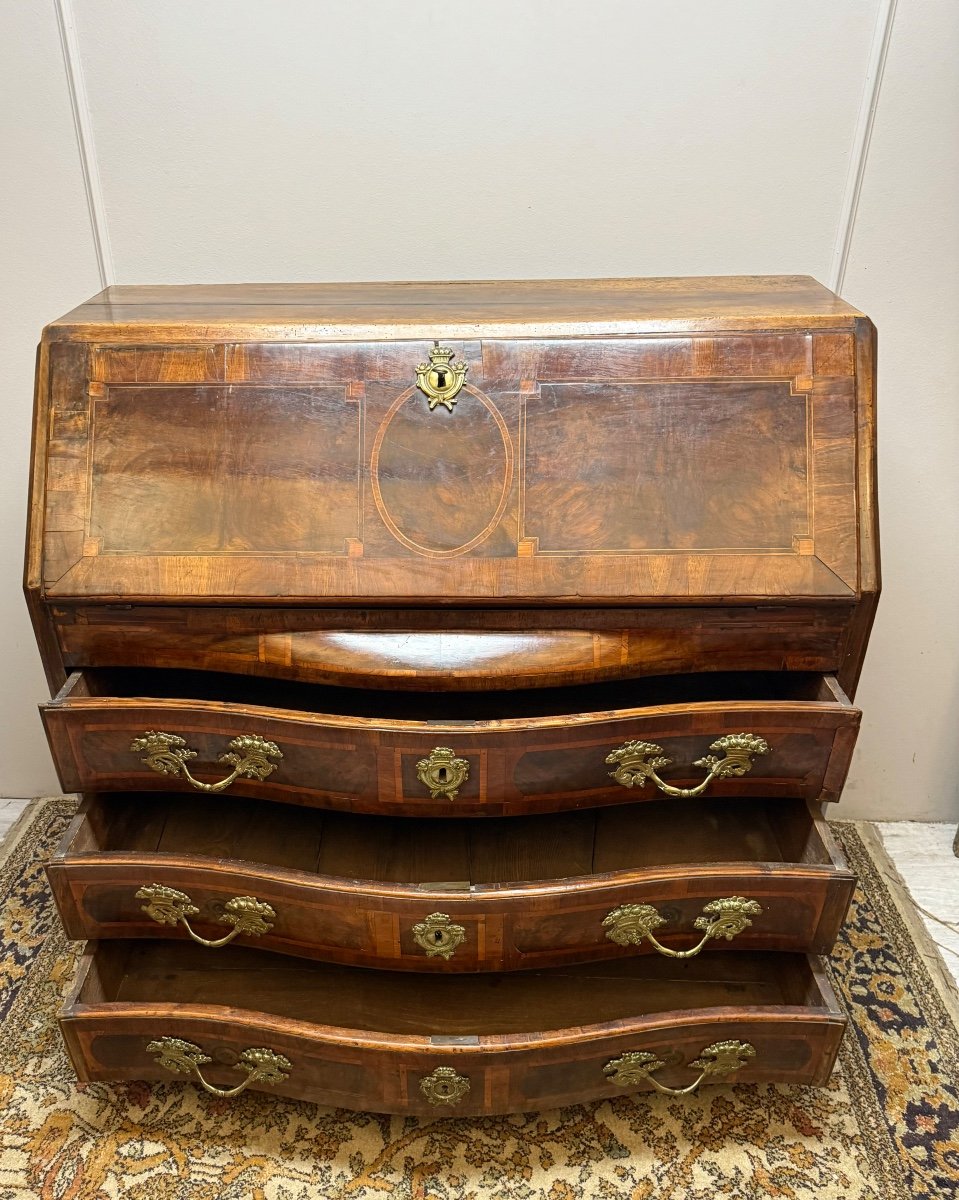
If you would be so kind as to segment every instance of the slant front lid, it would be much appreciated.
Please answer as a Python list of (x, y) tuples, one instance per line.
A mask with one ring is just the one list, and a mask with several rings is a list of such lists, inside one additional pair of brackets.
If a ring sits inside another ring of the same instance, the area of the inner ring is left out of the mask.
[(131, 326), (96, 326), (96, 340), (78, 339), (76, 325), (53, 326), (43, 354), (50, 367), (49, 394), (41, 377), (41, 414), (49, 404), (43, 501), (42, 588), (49, 599), (338, 603), (598, 603), (855, 597), (871, 586), (870, 447), (858, 445), (858, 428), (868, 426), (870, 380), (862, 380), (868, 324), (834, 298), (834, 305), (794, 328), (669, 331), (641, 336), (535, 337), (450, 336), (450, 323), (437, 323), (431, 338), (400, 337), (383, 327), (376, 340), (304, 341), (300, 327), (275, 340), (209, 340), (211, 328), (160, 326), (162, 303), (152, 300), (142, 344), (131, 344)]

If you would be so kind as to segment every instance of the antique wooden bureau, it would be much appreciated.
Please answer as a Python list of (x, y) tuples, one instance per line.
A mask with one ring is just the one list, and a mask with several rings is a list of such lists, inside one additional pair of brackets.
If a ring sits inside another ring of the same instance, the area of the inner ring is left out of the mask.
[(41, 710), (63, 787), (83, 802), (47, 872), (69, 937), (90, 940), (61, 1027), (79, 1077), (88, 1080), (191, 1078), (219, 1096), (249, 1088), (371, 1111), (473, 1114), (527, 1110), (652, 1088), (683, 1095), (707, 1081), (823, 1083), (845, 1027), (821, 961), (842, 924), (854, 881), (822, 817), (822, 802), (838, 800), (858, 729), (854, 692), (879, 591), (874, 472), (874, 329), (865, 317), (807, 277), (110, 288), (46, 329), (40, 346), (26, 590), (53, 697)]

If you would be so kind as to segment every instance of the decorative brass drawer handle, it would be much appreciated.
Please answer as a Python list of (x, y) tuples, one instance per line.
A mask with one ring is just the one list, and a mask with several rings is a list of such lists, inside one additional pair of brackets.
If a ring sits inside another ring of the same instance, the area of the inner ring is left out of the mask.
[(440, 956), (447, 960), (451, 958), (457, 948), (465, 941), (466, 931), (463, 926), (453, 922), (447, 914), (437, 912), (430, 915), (423, 921), (413, 926), (413, 938), (429, 957)]
[(219, 756), (219, 761), (233, 766), (233, 770), (225, 779), (213, 784), (200, 782), (190, 772), (186, 762), (198, 756), (198, 752), (188, 748), (184, 739), (176, 735), (157, 731), (147, 731), (144, 735), (133, 740), (129, 749), (135, 753), (145, 752), (146, 756), (141, 761), (155, 772), (176, 777), (184, 776), (191, 786), (197, 790), (210, 793), (222, 792), (239, 777), (263, 781), (277, 768), (268, 759), (282, 759), (283, 755), (275, 743), (254, 735), (239, 735), (229, 743), (228, 751)]
[(629, 1052), (618, 1058), (610, 1061), (604, 1068), (604, 1072), (614, 1084), (625, 1087), (634, 1087), (644, 1082), (648, 1082), (659, 1091), (672, 1096), (681, 1096), (693, 1093), (707, 1079), (732, 1073), (744, 1067), (756, 1054), (755, 1048), (748, 1043), (732, 1040), (714, 1043), (703, 1049), (699, 1057), (689, 1064), (690, 1068), (700, 1070), (700, 1076), (686, 1088), (671, 1088), (658, 1082), (652, 1073), (668, 1065), (651, 1052)]
[(662, 955), (682, 959), (697, 956), (709, 940), (724, 938), (729, 941), (752, 925), (750, 917), (760, 915), (763, 910), (757, 901), (738, 896), (712, 900), (703, 907), (702, 914), (694, 923), (694, 928), (705, 931), (697, 946), (685, 951), (676, 951), (663, 946), (654, 936), (653, 931), (668, 922), (651, 904), (629, 904), (620, 906), (610, 912), (602, 922), (608, 939), (621, 946), (639, 945), (646, 939)]
[(428, 788), (433, 799), (443, 796), (450, 800), (455, 799), (461, 785), (469, 779), (470, 765), (468, 760), (457, 757), (452, 749), (447, 747), (435, 747), (428, 757), (417, 761), (417, 779)]
[(685, 789), (676, 788), (663, 781), (657, 773), (659, 768), (671, 765), (673, 760), (663, 755), (663, 748), (657, 744), (640, 741), (630, 741), (608, 755), (605, 762), (616, 767), (609, 775), (625, 788), (644, 787), (649, 778), (666, 795), (685, 798), (696, 797), (703, 793), (714, 778), (742, 777), (751, 770), (753, 756), (769, 753), (769, 746), (763, 738), (750, 733), (723, 735), (710, 745), (710, 750), (724, 752), (722, 759), (711, 754), (695, 761), (693, 765), (709, 769), (707, 776), (697, 787)]
[(452, 1067), (441, 1066), (436, 1068), (428, 1075), (420, 1078), (420, 1089), (429, 1103), (437, 1106), (444, 1105), (449, 1106), (456, 1105), (470, 1090), (470, 1078), (458, 1074)]
[(429, 361), (417, 365), (415, 369), (416, 385), (428, 399), (430, 412), (434, 410), (438, 403), (444, 405), (451, 413), (458, 394), (464, 384), (468, 366), (465, 361), (453, 362), (454, 350), (440, 346), (439, 341), (434, 341), (434, 345), (428, 356)]
[(266, 1048), (254, 1047), (244, 1050), (234, 1065), (236, 1069), (247, 1071), (247, 1077), (233, 1089), (219, 1088), (203, 1078), (200, 1067), (213, 1061), (199, 1046), (178, 1038), (166, 1036), (149, 1043), (146, 1048), (148, 1052), (155, 1055), (160, 1066), (174, 1073), (192, 1074), (207, 1092), (218, 1097), (229, 1098), (237, 1095), (256, 1082), (272, 1084), (279, 1082), (287, 1078), (292, 1068), (291, 1062), (284, 1056)]
[(211, 940), (201, 937), (191, 928), (188, 918), (199, 914), (200, 910), (185, 892), (155, 883), (140, 887), (135, 894), (136, 899), (144, 901), (140, 909), (159, 924), (175, 925), (180, 921), (194, 941), (207, 947), (216, 948), (226, 945), (241, 934), (257, 937), (271, 930), (277, 915), (272, 906), (251, 896), (236, 896), (225, 903), (222, 913), (216, 918), (219, 923), (233, 926), (231, 932), (219, 939)]

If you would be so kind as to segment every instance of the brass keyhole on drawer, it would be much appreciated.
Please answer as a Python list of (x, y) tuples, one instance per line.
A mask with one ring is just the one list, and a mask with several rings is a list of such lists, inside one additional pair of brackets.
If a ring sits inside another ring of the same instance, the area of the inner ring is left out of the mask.
[(442, 1066), (435, 1068), (431, 1074), (420, 1079), (420, 1088), (428, 1103), (437, 1106), (450, 1106), (458, 1104), (470, 1091), (470, 1077), (459, 1075), (452, 1067)]
[(470, 765), (468, 760), (456, 756), (453, 749), (446, 747), (436, 747), (430, 753), (428, 757), (417, 761), (417, 779), (430, 790), (431, 798), (436, 799), (442, 795), (451, 800), (456, 798), (459, 788), (469, 779)]
[(464, 927), (456, 923), (445, 913), (435, 912), (413, 927), (413, 938), (426, 953), (427, 957), (439, 956), (447, 960), (452, 957), (457, 948), (465, 941), (466, 931)]

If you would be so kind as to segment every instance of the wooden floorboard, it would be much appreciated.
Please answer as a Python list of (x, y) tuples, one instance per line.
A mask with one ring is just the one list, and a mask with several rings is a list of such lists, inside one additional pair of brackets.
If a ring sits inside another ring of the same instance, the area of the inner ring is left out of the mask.
[(959, 859), (952, 852), (955, 824), (901, 821), (876, 823), (886, 849), (903, 879), (932, 938), (938, 946), (946, 966), (959, 985)]
[(32, 801), (25, 799), (0, 799), (0, 842), (1, 842), (27, 806)]

